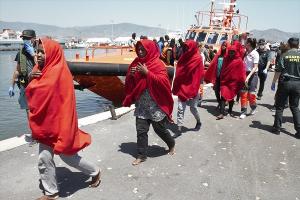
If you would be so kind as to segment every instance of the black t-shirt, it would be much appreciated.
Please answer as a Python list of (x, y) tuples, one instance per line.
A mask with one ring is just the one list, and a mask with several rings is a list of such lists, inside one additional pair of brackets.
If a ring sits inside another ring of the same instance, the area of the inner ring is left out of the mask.
[(264, 70), (266, 67), (268, 61), (271, 61), (271, 54), (269, 50), (265, 50), (267, 51), (263, 50), (263, 51), (258, 49), (257, 51), (259, 54), (259, 60), (258, 67), (260, 71)]

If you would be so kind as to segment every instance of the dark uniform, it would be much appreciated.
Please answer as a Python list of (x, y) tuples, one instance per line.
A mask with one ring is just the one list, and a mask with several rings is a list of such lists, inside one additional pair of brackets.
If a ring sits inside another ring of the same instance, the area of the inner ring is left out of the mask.
[(293, 115), (294, 125), (296, 132), (296, 137), (300, 139), (300, 115), (299, 108), (300, 86), (300, 49), (293, 48), (288, 51), (282, 55), (276, 67), (276, 72), (281, 72), (278, 85), (278, 89), (276, 95), (276, 103), (275, 101), (276, 111), (274, 125), (273, 125), (275, 130), (279, 131), (281, 127), (282, 123), (282, 117), (285, 103), (289, 97), (289, 104), (291, 111)]
[(27, 101), (26, 98), (25, 93), (25, 89), (28, 83), (28, 76), (31, 72), (34, 66), (34, 58), (26, 51), (24, 47), (17, 53), (15, 60), (20, 66), (20, 70), (17, 84), (20, 90), (20, 95), (18, 101), (21, 109), (28, 109)]
[(258, 72), (259, 81), (259, 89), (257, 94), (258, 98), (261, 98), (263, 95), (263, 93), (265, 82), (267, 78), (267, 74), (263, 72), (265, 69), (269, 60), (270, 62), (272, 58), (271, 55), (271, 54), (269, 50), (262, 50), (258, 49), (257, 51), (259, 54)]

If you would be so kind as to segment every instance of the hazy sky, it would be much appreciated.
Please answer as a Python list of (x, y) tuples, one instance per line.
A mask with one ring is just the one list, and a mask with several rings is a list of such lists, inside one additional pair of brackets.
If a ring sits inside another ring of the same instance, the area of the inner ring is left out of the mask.
[[(190, 25), (195, 23), (194, 15), (197, 10), (207, 10), (210, 4), (210, 0), (0, 0), (0, 20), (14, 22), (14, 21), (25, 22), (30, 22), (53, 25), (64, 27), (77, 26), (85, 26), (106, 24), (128, 22), (143, 25), (160, 27), (173, 30), (178, 29), (184, 30)], [(238, 0), (237, 8), (239, 8), (241, 14), (245, 14), (249, 17), (248, 30), (257, 29), (262, 29), (275, 28), (289, 32), (300, 32), (300, 0)]]

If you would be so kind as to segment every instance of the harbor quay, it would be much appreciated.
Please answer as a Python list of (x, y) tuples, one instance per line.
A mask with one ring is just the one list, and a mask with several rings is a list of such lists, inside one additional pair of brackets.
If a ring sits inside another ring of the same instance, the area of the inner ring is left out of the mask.
[[(152, 127), (149, 132), (149, 139), (148, 160), (137, 166), (130, 165), (136, 156), (136, 139), (135, 118), (132, 111), (116, 120), (106, 120), (81, 127), (85, 131), (92, 135), (92, 145), (78, 153), (98, 165), (102, 172), (102, 181), (99, 188), (88, 188), (89, 177), (66, 165), (59, 157), (55, 156), (57, 178), (60, 189), (60, 199), (90, 200), (203, 200), (300, 200), (300, 141), (293, 137), (294, 131), (292, 115), (289, 109), (285, 109), (283, 129), (280, 135), (270, 133), (274, 118), (274, 113), (270, 111), (274, 101), (274, 93), (269, 88), (274, 73), (270, 73), (266, 84), (265, 95), (258, 103), (257, 113), (242, 120), (238, 118), (241, 105), (234, 105), (234, 114), (237, 118), (227, 117), (223, 120), (217, 121), (216, 103), (213, 88), (206, 88), (204, 102), (199, 110), (201, 118), (202, 126), (199, 131), (192, 130), (196, 122), (188, 108), (185, 114), (185, 121), (182, 135), (176, 138), (176, 154), (172, 156), (167, 154), (167, 147), (154, 132)], [(31, 147), (26, 144), (10, 150), (0, 152), (0, 199), (17, 200), (35, 199), (41, 195), (39, 187), (39, 175), (37, 167), (38, 157), (38, 144)], [(169, 130), (173, 135), (177, 127), (173, 124), (168, 124)], [(173, 118), (176, 123), (177, 102), (174, 105)]]

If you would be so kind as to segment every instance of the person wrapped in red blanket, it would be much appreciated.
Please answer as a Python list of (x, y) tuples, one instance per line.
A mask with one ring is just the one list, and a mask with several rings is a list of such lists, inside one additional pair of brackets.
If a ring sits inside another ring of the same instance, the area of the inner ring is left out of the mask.
[(181, 134), (184, 116), (186, 105), (190, 106), (191, 113), (193, 114), (196, 120), (196, 124), (195, 129), (198, 130), (201, 128), (200, 116), (197, 109), (197, 104), (199, 100), (199, 96), (198, 91), (200, 86), (200, 82), (204, 74), (204, 68), (202, 58), (200, 55), (198, 47), (196, 42), (192, 40), (187, 40), (183, 46), (183, 53), (178, 62), (176, 68), (176, 72), (172, 90), (173, 94), (178, 96), (178, 106), (177, 119), (178, 131), (177, 136)]
[(132, 165), (137, 165), (146, 160), (147, 156), (148, 140), (148, 133), (150, 124), (152, 124), (154, 130), (158, 135), (169, 147), (169, 154), (173, 155), (174, 153), (175, 142), (165, 126), (168, 120), (173, 121), (171, 116), (173, 108), (173, 101), (171, 93), (171, 86), (165, 65), (159, 58), (160, 55), (158, 47), (155, 42), (147, 39), (144, 39), (136, 43), (136, 52), (138, 57), (130, 64), (125, 81), (125, 90), (126, 96), (123, 102), (123, 106), (129, 106), (134, 103), (136, 107), (134, 114), (136, 117), (137, 143), (137, 155), (136, 160), (133, 161)]
[(38, 199), (55, 199), (58, 195), (58, 188), (56, 180), (55, 165), (53, 158), (54, 154), (59, 155), (64, 162), (92, 177), (91, 187), (97, 187), (100, 183), (100, 171), (99, 167), (86, 161), (76, 153), (86, 147), (91, 143), (91, 139), (90, 135), (82, 131), (78, 127), (78, 122), (75, 104), (76, 104), (72, 76), (66, 63), (63, 51), (59, 44), (52, 40), (46, 38), (39, 40), (37, 52), (37, 58), (38, 64), (34, 67), (30, 76), (31, 80), (29, 84), (26, 88), (26, 93), (29, 109), (29, 124), (32, 131), (33, 138), (39, 142), (39, 161), (38, 166), (45, 195)]
[(228, 112), (232, 117), (232, 110), (234, 103), (234, 98), (243, 87), (246, 78), (245, 74), (245, 70), (244, 63), (240, 55), (240, 52), (236, 45), (233, 45), (228, 48), (228, 56), (225, 57), (222, 68), (220, 76), (220, 92), (221, 98), (220, 111), (220, 115), (216, 118), (219, 119), (223, 119), (225, 114), (225, 102), (229, 102), (229, 108)]

